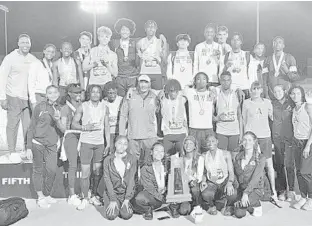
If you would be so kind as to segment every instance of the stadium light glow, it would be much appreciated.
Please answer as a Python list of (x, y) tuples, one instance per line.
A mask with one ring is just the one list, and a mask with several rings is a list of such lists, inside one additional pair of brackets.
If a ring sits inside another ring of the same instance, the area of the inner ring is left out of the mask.
[(94, 0), (84, 0), (80, 2), (80, 5), (81, 9), (85, 11), (93, 14), (93, 41), (94, 45), (96, 45), (97, 39), (96, 35), (97, 25), (97, 14), (103, 14), (108, 12), (108, 1)]

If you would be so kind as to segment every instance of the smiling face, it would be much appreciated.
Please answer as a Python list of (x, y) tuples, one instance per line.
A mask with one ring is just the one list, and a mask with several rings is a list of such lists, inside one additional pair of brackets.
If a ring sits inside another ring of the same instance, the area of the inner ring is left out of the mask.
[(53, 103), (56, 102), (60, 95), (58, 88), (54, 87), (49, 87), (46, 91), (46, 95), (47, 99)]
[(128, 147), (128, 141), (125, 137), (121, 137), (123, 138), (118, 138), (120, 139), (116, 140), (115, 145), (117, 155), (118, 154), (124, 154), (126, 151)]
[(142, 81), (139, 81), (139, 87), (140, 91), (144, 93), (145, 92), (147, 92), (150, 88), (150, 84), (151, 86), (150, 82), (144, 80), (140, 80)]
[(161, 161), (164, 157), (165, 153), (164, 148), (162, 145), (158, 144), (159, 145), (155, 145), (152, 151), (152, 155), (153, 159), (157, 161)]
[(189, 153), (194, 151), (195, 149), (195, 145), (193, 141), (188, 139), (188, 140), (185, 141), (183, 147), (186, 153)]
[(125, 26), (122, 26), (120, 32), (121, 37), (124, 39), (128, 39), (129, 38), (131, 33), (129, 28)]
[(291, 99), (295, 102), (293, 103), (301, 103), (302, 101), (302, 94), (300, 89), (299, 88), (295, 88), (291, 91), (290, 95)]
[(274, 96), (278, 101), (279, 99), (279, 101), (283, 99), (286, 93), (286, 92), (283, 88), (282, 86), (278, 85), (279, 86), (275, 86), (274, 89)]
[(259, 44), (254, 48), (254, 52), (258, 57), (262, 57), (264, 54), (265, 50), (265, 46), (263, 44)]
[(19, 50), (23, 53), (25, 54), (29, 53), (31, 46), (31, 42), (29, 38), (27, 37), (21, 37), (18, 41)]
[(61, 50), (62, 56), (64, 57), (68, 57), (72, 54), (73, 50), (72, 45), (69, 43), (63, 43)]
[(212, 136), (209, 136), (206, 141), (206, 144), (209, 151), (213, 151), (217, 149), (218, 145), (218, 139), (217, 141), (216, 137)]
[(82, 35), (79, 39), (79, 40), (81, 47), (89, 47), (91, 45), (92, 41), (89, 37), (90, 36), (84, 35)]
[(247, 134), (243, 136), (243, 140), (242, 143), (243, 147), (247, 150), (253, 150), (254, 146), (255, 146), (256, 142), (252, 135), (248, 134)]
[(101, 97), (101, 93), (102, 91), (99, 87), (95, 86), (96, 87), (93, 87), (90, 93), (90, 97), (91, 101), (96, 102), (100, 101)]
[(44, 53), (44, 57), (48, 60), (52, 60), (55, 56), (56, 52), (55, 48), (51, 46), (50, 46), (44, 50), (43, 53)]

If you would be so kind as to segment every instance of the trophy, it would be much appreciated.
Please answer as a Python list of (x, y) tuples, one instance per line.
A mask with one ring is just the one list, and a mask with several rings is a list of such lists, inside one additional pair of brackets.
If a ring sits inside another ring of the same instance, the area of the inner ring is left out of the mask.
[(172, 155), (171, 157), (171, 161), (170, 172), (168, 180), (168, 191), (166, 199), (167, 204), (168, 203), (175, 203), (188, 202), (192, 200), (188, 183), (188, 179), (185, 173), (184, 168), (184, 163), (182, 158), (175, 156), (177, 155)]

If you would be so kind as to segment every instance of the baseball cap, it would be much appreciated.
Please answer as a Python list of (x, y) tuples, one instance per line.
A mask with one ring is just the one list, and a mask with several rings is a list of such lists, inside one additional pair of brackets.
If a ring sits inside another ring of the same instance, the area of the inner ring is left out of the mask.
[(82, 91), (82, 89), (78, 86), (69, 86), (68, 88), (68, 92), (75, 93), (81, 93)]
[(147, 75), (141, 75), (138, 79), (138, 81), (146, 81), (150, 83), (151, 81), (149, 76)]

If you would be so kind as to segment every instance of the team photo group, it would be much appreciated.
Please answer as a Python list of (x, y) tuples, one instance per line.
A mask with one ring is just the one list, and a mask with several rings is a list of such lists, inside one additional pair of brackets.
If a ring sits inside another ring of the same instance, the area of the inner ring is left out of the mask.
[[(243, 35), (234, 31), (231, 37), (227, 27), (209, 24), (202, 30), (203, 42), (197, 44), (194, 51), (188, 48), (191, 42), (191, 34), (177, 34), (175, 46), (169, 46), (164, 34), (156, 35), (158, 27), (156, 21), (148, 20), (145, 24), (146, 38), (135, 38), (136, 24), (131, 19), (122, 18), (117, 21), (112, 29), (102, 26), (97, 29), (98, 46), (92, 46), (93, 35), (85, 30), (77, 36), (81, 48), (74, 50), (71, 42), (63, 42), (61, 46), (46, 44), (43, 50), (43, 57), (39, 59), (30, 53), (32, 37), (22, 33), (18, 38), (18, 47), (5, 57), (0, 67), (0, 106), (7, 111), (7, 140), (9, 152), (15, 154), (19, 123), (22, 122), (25, 147), (22, 154), (33, 161), (32, 179), (34, 188), (38, 196), (37, 205), (42, 208), (48, 208), (58, 201), (50, 196), (59, 161), (68, 162), (69, 205), (81, 211), (93, 204), (106, 219), (113, 220), (118, 217), (127, 220), (135, 214), (141, 214), (145, 220), (152, 220), (154, 211), (164, 206), (173, 218), (189, 215), (197, 222), (202, 222), (204, 212), (216, 216), (219, 211), (225, 216), (242, 218), (249, 214), (258, 217), (262, 216), (262, 202), (269, 201), (277, 206), (284, 201), (295, 203), (290, 207), (300, 210), (312, 210), (312, 106), (303, 87), (294, 84), (300, 77), (294, 56), (283, 51), (286, 43), (283, 37), (272, 37), (271, 47), (257, 42), (253, 49), (245, 50)], [(76, 169), (81, 169), (80, 187), (82, 193), (75, 192)], [(97, 193), (101, 179), (105, 185), (103, 194)], [(273, 48), (273, 54), (267, 56), (265, 48)], [(113, 31), (119, 35), (119, 39), (111, 39)], [(295, 193), (295, 184), (299, 185), (300, 195)], [(61, 56), (57, 59), (58, 50)]]

